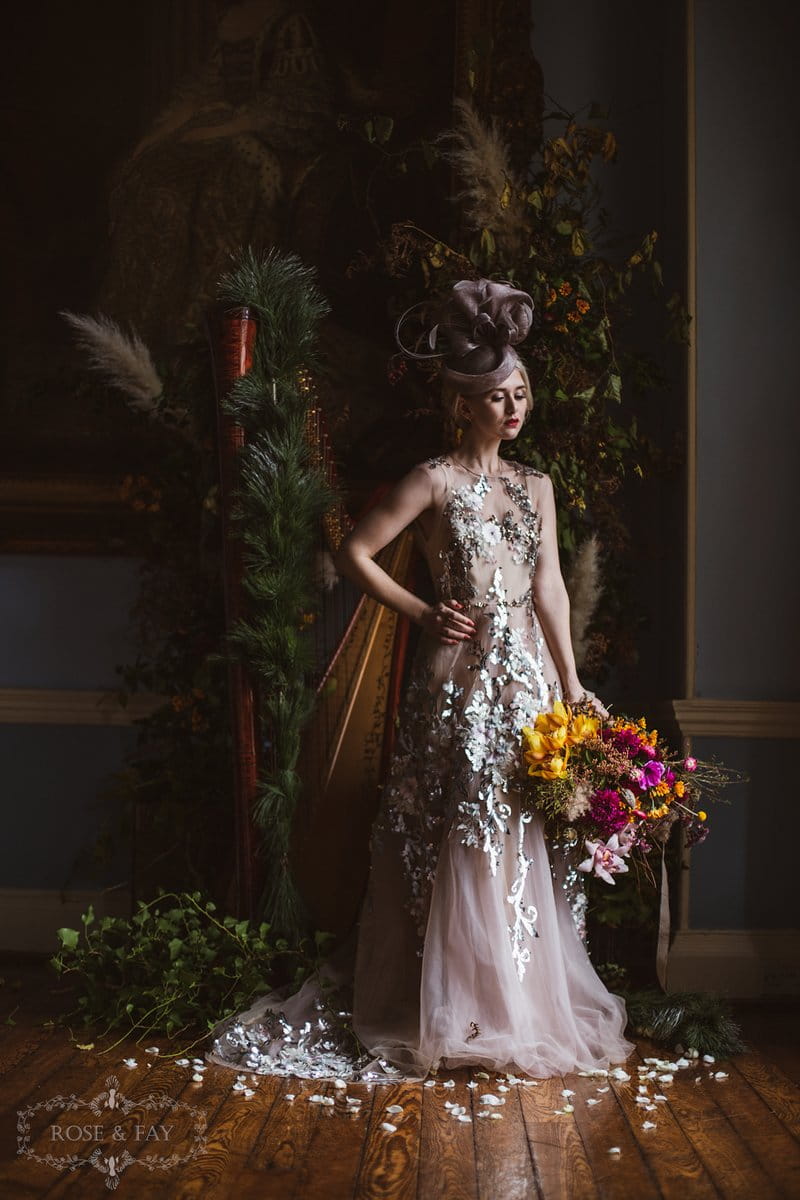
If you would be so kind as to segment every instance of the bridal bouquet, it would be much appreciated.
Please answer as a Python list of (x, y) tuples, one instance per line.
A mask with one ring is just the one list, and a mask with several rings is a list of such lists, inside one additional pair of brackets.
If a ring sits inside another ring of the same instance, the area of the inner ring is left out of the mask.
[(527, 807), (544, 815), (548, 834), (566, 842), (582, 841), (587, 855), (577, 868), (614, 885), (614, 875), (629, 871), (628, 859), (644, 860), (655, 844), (663, 845), (675, 821), (683, 823), (687, 845), (700, 844), (708, 834), (707, 815), (700, 804), (717, 799), (720, 789), (738, 776), (719, 764), (676, 756), (643, 719), (635, 721), (619, 716), (602, 721), (588, 704), (571, 707), (558, 701), (552, 711), (537, 717), (534, 727), (522, 728), (522, 749), (528, 785), (524, 790)]

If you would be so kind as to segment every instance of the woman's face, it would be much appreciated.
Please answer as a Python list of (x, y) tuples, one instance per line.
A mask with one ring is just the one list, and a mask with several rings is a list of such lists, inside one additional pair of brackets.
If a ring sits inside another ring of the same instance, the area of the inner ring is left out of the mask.
[(499, 385), (484, 395), (473, 397), (463, 397), (461, 402), (469, 418), (469, 426), (478, 434), (507, 441), (513, 441), (519, 433), (529, 405), (528, 391), (521, 372), (517, 368)]

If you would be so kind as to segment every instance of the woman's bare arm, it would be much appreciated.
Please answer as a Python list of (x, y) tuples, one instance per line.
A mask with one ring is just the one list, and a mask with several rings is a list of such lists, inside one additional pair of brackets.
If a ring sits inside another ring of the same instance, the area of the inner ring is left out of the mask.
[[(545, 475), (541, 483), (539, 510), (542, 520), (540, 548), (534, 576), (533, 594), (536, 613), (562, 683), (565, 701), (576, 701), (584, 695), (592, 696), (582, 685), (578, 676), (570, 630), (570, 601), (560, 566), (557, 537), (556, 510), (552, 481)], [(602, 714), (608, 715), (601, 703), (594, 696), (595, 705)]]
[(433, 474), (427, 466), (421, 465), (414, 469), (358, 523), (341, 545), (335, 559), (337, 569), (379, 602), (406, 616), (448, 645), (473, 636), (474, 624), (461, 610), (461, 605), (455, 600), (429, 605), (397, 582), (374, 561), (374, 556), (434, 503)]

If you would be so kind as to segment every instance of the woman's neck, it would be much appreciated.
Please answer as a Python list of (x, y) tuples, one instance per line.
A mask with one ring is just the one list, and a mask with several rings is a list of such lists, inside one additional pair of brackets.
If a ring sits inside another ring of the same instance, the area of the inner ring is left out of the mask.
[(500, 439), (488, 439), (476, 437), (469, 429), (464, 435), (456, 451), (452, 452), (450, 457), (457, 463), (479, 474), (495, 475), (500, 473), (503, 461), (499, 456)]

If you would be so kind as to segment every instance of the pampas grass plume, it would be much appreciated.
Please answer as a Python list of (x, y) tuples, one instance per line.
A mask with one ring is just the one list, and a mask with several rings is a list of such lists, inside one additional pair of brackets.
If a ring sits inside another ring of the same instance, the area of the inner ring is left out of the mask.
[(567, 582), (567, 586), (570, 598), (570, 619), (571, 635), (577, 667), (580, 668), (585, 659), (588, 641), (587, 637), (588, 629), (597, 607), (602, 591), (602, 584), (600, 578), (600, 547), (596, 534), (592, 534), (582, 545), (576, 555)]
[(442, 156), (457, 172), (465, 186), (454, 198), (461, 206), (467, 226), (476, 232), (487, 227), (511, 246), (519, 241), (523, 227), (519, 196), (520, 186), (510, 165), (508, 149), (494, 122), (484, 123), (470, 104), (463, 100), (455, 100), (456, 126), (434, 139)]
[(127, 395), (131, 407), (147, 413), (153, 413), (157, 407), (155, 402), (163, 393), (163, 386), (152, 360), (149, 350), (138, 334), (127, 335), (116, 322), (105, 316), (93, 317), (65, 311), (60, 314), (75, 331), (77, 345), (88, 354), (90, 366), (104, 376), (110, 384)]

